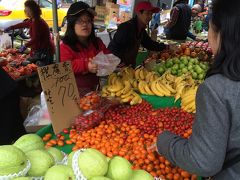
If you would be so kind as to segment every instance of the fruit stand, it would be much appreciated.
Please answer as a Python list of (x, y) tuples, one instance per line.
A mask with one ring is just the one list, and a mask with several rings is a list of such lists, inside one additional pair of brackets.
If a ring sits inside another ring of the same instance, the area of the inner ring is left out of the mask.
[[(45, 180), (51, 180), (56, 177), (56, 172), (64, 176), (68, 173), (68, 178), (76, 177), (78, 179), (105, 180), (122, 178), (122, 180), (185, 179), (202, 179), (182, 169), (173, 165), (166, 159), (156, 152), (156, 145), (157, 136), (161, 130), (166, 130), (174, 133), (184, 138), (190, 138), (192, 131), (192, 126), (196, 110), (195, 103), (195, 98), (198, 87), (203, 81), (210, 61), (208, 54), (199, 47), (195, 48), (188, 44), (182, 44), (178, 50), (174, 52), (169, 51), (160, 53), (155, 53), (149, 56), (145, 66), (139, 66), (135, 68), (130, 67), (126, 67), (109, 75), (108, 79), (106, 84), (99, 93), (93, 92), (83, 97), (79, 100), (79, 106), (84, 112), (76, 117), (70, 127), (55, 135), (51, 125), (44, 127), (35, 134), (31, 134), (23, 136), (12, 145), (21, 149), (27, 155), (23, 161), (27, 164), (28, 159), (32, 165), (22, 176), (40, 177), (45, 176)], [(43, 164), (46, 168), (38, 171), (38, 166), (34, 163), (39, 161), (39, 157), (47, 157), (42, 160), (47, 159)], [(0, 176), (5, 174), (0, 169)], [(119, 103), (110, 103), (114, 100)], [(56, 156), (60, 151), (60, 156)], [(53, 157), (48, 157), (50, 153)], [(0, 146), (0, 155), (2, 151)]]

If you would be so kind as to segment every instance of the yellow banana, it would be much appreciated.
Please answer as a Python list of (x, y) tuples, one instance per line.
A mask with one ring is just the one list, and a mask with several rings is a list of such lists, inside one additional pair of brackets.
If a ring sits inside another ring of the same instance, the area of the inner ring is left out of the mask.
[(168, 83), (170, 82), (168, 82), (164, 80), (163, 79), (162, 84), (165, 88), (166, 87), (167, 90), (168, 88), (168, 92), (169, 91), (173, 94), (177, 93), (176, 92), (175, 88), (174, 90), (173, 87)]
[(143, 80), (143, 85), (145, 92), (149, 95), (154, 95), (154, 94), (149, 87), (148, 83), (144, 81)]
[(102, 93), (104, 93), (108, 94), (109, 93), (107, 89), (108, 85), (107, 87), (106, 85), (102, 87)]
[(184, 86), (185, 88), (184, 83), (180, 83), (179, 85), (178, 83), (177, 91), (175, 95), (175, 102), (180, 98), (183, 92)]
[(145, 69), (144, 68), (140, 68), (140, 72), (139, 75), (141, 80), (145, 80)]
[(140, 104), (142, 101), (141, 95), (140, 97), (139, 95), (135, 93), (134, 96), (130, 102), (130, 105)]
[(140, 75), (141, 67), (138, 68), (134, 70), (136, 71), (134, 73), (135, 79), (140, 79)]
[(123, 99), (133, 94), (134, 92), (135, 91), (131, 90), (125, 94), (122, 94), (121, 97)]
[(157, 81), (156, 80), (152, 82), (151, 83), (151, 89), (154, 94), (158, 96), (164, 96), (164, 94), (156, 88), (156, 85)]
[(138, 80), (134, 79), (132, 83), (132, 85), (134, 89), (138, 89)]
[(114, 79), (118, 78), (117, 77), (117, 74), (115, 73), (113, 73), (109, 75), (108, 80), (108, 85), (112, 85), (114, 81)]
[(131, 86), (130, 81), (124, 81), (124, 88), (121, 90), (123, 95), (124, 94), (125, 94), (130, 91), (132, 87)]
[(125, 102), (130, 102), (133, 98), (135, 96), (131, 95), (129, 96), (128, 96), (125, 98), (121, 99), (122, 102), (127, 103)]
[(148, 72), (145, 78), (145, 80), (148, 82), (152, 82), (150, 80), (153, 78), (154, 74), (153, 72)]
[(123, 86), (119, 81), (115, 81), (117, 82), (113, 85), (109, 85), (107, 88), (107, 90), (114, 93), (119, 91), (124, 88), (123, 87)]
[(171, 92), (165, 87), (162, 85), (161, 81), (157, 80), (157, 84), (156, 85), (157, 89), (161, 91), (164, 95), (165, 96), (171, 96)]
[(146, 93), (144, 86), (144, 81), (142, 81), (140, 80), (138, 84), (138, 89), (141, 94), (146, 94), (147, 96), (147, 91)]
[(176, 77), (174, 76), (169, 72), (167, 72), (165, 77), (167, 81), (175, 82)]

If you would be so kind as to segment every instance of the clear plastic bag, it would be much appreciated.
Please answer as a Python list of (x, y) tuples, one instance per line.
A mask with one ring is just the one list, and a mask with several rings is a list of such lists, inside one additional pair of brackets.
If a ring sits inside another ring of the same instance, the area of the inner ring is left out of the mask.
[(119, 58), (112, 54), (105, 54), (102, 52), (99, 53), (94, 57), (92, 62), (98, 65), (97, 77), (98, 76), (105, 76), (109, 75), (114, 71), (121, 61)]
[(0, 35), (0, 51), (2, 51), (4, 49), (11, 48), (12, 44), (11, 38), (8, 33), (3, 33), (1, 34)]

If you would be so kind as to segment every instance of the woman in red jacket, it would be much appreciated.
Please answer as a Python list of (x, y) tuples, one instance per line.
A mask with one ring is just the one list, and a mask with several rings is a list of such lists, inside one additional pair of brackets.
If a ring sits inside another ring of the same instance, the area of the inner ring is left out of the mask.
[(99, 52), (103, 51), (104, 54), (109, 53), (106, 47), (103, 43), (101, 39), (97, 38), (95, 35), (93, 21), (95, 13), (86, 3), (80, 1), (72, 4), (68, 10), (67, 15), (67, 29), (65, 34), (60, 45), (60, 61), (71, 61), (76, 80), (80, 95), (83, 95), (88, 92), (95, 89), (98, 84), (98, 78), (96, 74), (98, 66), (92, 62), (92, 58), (96, 56)]
[(28, 20), (18, 24), (8, 27), (8, 28), (4, 30), (7, 31), (15, 29), (25, 28), (29, 28), (30, 38), (31, 38), (29, 42), (22, 46), (21, 47), (19, 51), (22, 53), (29, 47), (31, 48), (31, 56), (30, 60), (35, 61), (36, 61), (40, 60), (42, 65), (46, 65), (52, 63), (53, 59), (54, 50), (54, 46), (52, 41), (50, 37), (50, 34), (49, 27), (45, 21), (40, 17), (42, 13), (40, 8), (38, 4), (33, 0), (28, 0), (24, 3), (25, 9), (24, 9), (26, 16), (30, 18)]

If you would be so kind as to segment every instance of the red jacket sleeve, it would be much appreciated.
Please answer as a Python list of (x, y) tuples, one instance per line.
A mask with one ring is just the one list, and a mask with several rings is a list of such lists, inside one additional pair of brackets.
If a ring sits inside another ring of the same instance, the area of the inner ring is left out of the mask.
[(31, 22), (32, 21), (28, 20), (23, 22), (9, 27), (10, 30), (17, 29), (25, 28), (29, 28), (31, 24)]
[(74, 55), (74, 51), (67, 45), (63, 43), (61, 43), (60, 48), (60, 61), (62, 62), (67, 61), (71, 61), (72, 66), (73, 70), (73, 72), (77, 74), (77, 73), (81, 73), (88, 72), (88, 60), (85, 58), (75, 58)]

